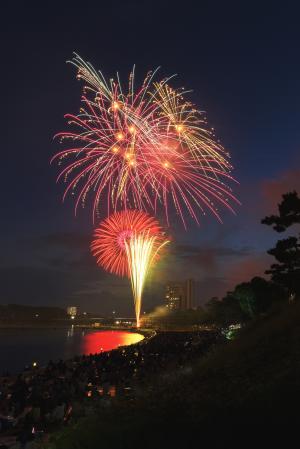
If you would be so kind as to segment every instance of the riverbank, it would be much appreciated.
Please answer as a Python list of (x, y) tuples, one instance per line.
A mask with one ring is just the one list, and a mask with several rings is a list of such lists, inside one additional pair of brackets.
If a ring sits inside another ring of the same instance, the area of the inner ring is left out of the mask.
[(198, 349), (197, 357), (181, 358), (179, 354), (175, 355), (176, 363), (163, 365), (156, 373), (151, 372), (139, 386), (130, 400), (123, 398), (110, 402), (110, 407), (94, 406), (92, 414), (84, 416), (52, 436), (48, 449), (93, 449), (99, 447), (106, 449), (116, 448), (129, 449), (136, 446), (148, 449), (155, 447), (162, 447), (166, 449), (193, 448), (202, 446), (217, 449), (259, 447), (285, 448), (294, 445), (298, 438), (298, 414), (300, 395), (300, 304), (292, 304), (275, 311), (252, 322), (240, 331), (235, 340), (210, 345), (205, 352)]
[(131, 326), (113, 325), (106, 325), (96, 326), (92, 323), (78, 324), (69, 320), (62, 323), (52, 322), (41, 322), (37, 323), (33, 322), (6, 323), (0, 323), (0, 330), (5, 329), (61, 329), (68, 329), (72, 327), (79, 329), (86, 329), (98, 331), (105, 330), (110, 330), (123, 331), (145, 333), (151, 332), (155, 331), (151, 328), (139, 328)]
[(5, 416), (10, 415), (14, 416), (16, 421), (15, 426), (12, 430), (19, 438), (31, 439), (36, 435), (43, 435), (50, 434), (64, 424), (71, 425), (81, 418), (102, 409), (106, 409), (114, 404), (124, 401), (131, 401), (138, 397), (143, 386), (149, 382), (149, 377), (153, 378), (167, 370), (179, 371), (185, 364), (206, 351), (217, 342), (219, 337), (215, 334), (208, 332), (204, 333), (160, 333), (137, 344), (117, 349), (109, 352), (86, 356), (76, 357), (70, 360), (56, 363), (49, 363), (45, 369), (40, 371), (36, 370), (25, 373), (13, 382), (9, 379), (3, 386), (6, 403), (2, 403), (2, 415), (6, 406)]
[(13, 374), (17, 373), (25, 367), (29, 367), (34, 363), (40, 366), (46, 365), (49, 360), (69, 359), (75, 356), (109, 350), (125, 345), (136, 342), (136, 336), (140, 335), (144, 338), (149, 338), (153, 333), (149, 331), (144, 331), (137, 333), (132, 329), (123, 331), (118, 329), (112, 330), (85, 328), (71, 326), (66, 328), (36, 328), (0, 329), (0, 374), (7, 371)]

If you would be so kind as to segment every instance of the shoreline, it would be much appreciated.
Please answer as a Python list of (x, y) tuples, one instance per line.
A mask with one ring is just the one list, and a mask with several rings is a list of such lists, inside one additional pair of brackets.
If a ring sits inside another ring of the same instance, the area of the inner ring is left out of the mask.
[(62, 329), (66, 329), (74, 327), (80, 329), (88, 329), (98, 331), (105, 330), (105, 331), (109, 330), (113, 330), (141, 332), (141, 331), (146, 332), (154, 330), (149, 328), (149, 329), (124, 326), (115, 326), (111, 325), (95, 326), (92, 324), (77, 324), (72, 322), (64, 323), (54, 323), (44, 322), (39, 324), (27, 323), (18, 323), (6, 324), (0, 323), (0, 331), (3, 329)]
[[(129, 331), (143, 335), (143, 339), (137, 342), (126, 345), (119, 346), (110, 350), (97, 352), (89, 354), (79, 354), (69, 358), (62, 359), (62, 363), (69, 364), (73, 361), (80, 363), (80, 359), (84, 360), (84, 357), (94, 357), (103, 353), (122, 352), (126, 348), (134, 346), (138, 347), (139, 346), (146, 343), (156, 335), (156, 331), (144, 329), (140, 331), (135, 328), (127, 329), (129, 328), (117, 329), (107, 328), (101, 330), (106, 331), (110, 330), (113, 331)], [(26, 368), (8, 376), (0, 375), (0, 385), (8, 382), (11, 383), (16, 382), (18, 378), (24, 379), (42, 375), (46, 372), (49, 361), (45, 365), (41, 365), (37, 367), (31, 367), (27, 369)], [(16, 444), (18, 433), (9, 433), (0, 435), (0, 445), (3, 444), (9, 448)], [(47, 438), (53, 431), (44, 434)], [(99, 333), (99, 329), (90, 328)], [(81, 403), (83, 403), (84, 398), (81, 398)], [(65, 420), (67, 411), (66, 412), (63, 420)], [(30, 329), (28, 326), (24, 330)], [(35, 327), (36, 329), (40, 329), (39, 327)], [(20, 419), (19, 415), (16, 419)], [(53, 363), (60, 363), (57, 361)], [(55, 428), (54, 432), (58, 430)]]
[[(76, 326), (75, 324), (74, 329), (86, 331), (87, 333), (110, 332), (126, 332), (135, 334), (139, 334), (143, 337), (140, 341), (130, 344), (117, 346), (111, 349), (104, 350), (87, 354), (79, 352), (71, 356), (52, 358), (55, 361), (61, 360), (65, 362), (72, 360), (77, 357), (101, 354), (102, 353), (107, 353), (135, 345), (143, 344), (156, 335), (155, 331), (151, 329), (143, 329), (114, 327), (95, 328), (90, 326)], [(2, 369), (0, 373), (0, 382), (4, 378), (14, 378), (25, 373), (29, 374), (46, 368), (47, 364), (51, 359), (51, 357), (46, 361), (39, 363), (37, 367), (33, 367), (29, 362), (24, 364), (23, 366), (17, 369), (12, 368), (10, 369)], [(33, 330), (40, 331), (44, 330), (47, 331), (51, 330), (55, 332), (64, 329), (66, 330), (72, 328), (72, 326), (57, 327), (41, 326), (33, 326), (0, 328), (6, 331), (20, 331), (21, 335)], [(9, 376), (4, 375), (7, 372)]]
[[(26, 403), (14, 416), (14, 425), (8, 428), (4, 438), (10, 437), (16, 441), (19, 435), (23, 435), (27, 431), (34, 428), (42, 432), (43, 444), (54, 434), (61, 431), (66, 424), (76, 425), (79, 419), (88, 415), (91, 410), (103, 410), (116, 401), (122, 400), (131, 401), (139, 396), (139, 390), (147, 376), (156, 376), (158, 368), (162, 373), (167, 367), (173, 372), (175, 362), (179, 364), (177, 369), (181, 369), (182, 357), (187, 361), (191, 358), (202, 354), (201, 348), (207, 348), (215, 344), (216, 334), (212, 339), (208, 332), (187, 333), (177, 332), (157, 332), (153, 330), (142, 329), (138, 332), (145, 337), (141, 341), (103, 352), (73, 357), (46, 365), (20, 372), (18, 376), (10, 376), (2, 379), (8, 387), (8, 393), (19, 392), (17, 381), (26, 384), (29, 395), (21, 392), (26, 399)], [(48, 401), (48, 406), (44, 408), (44, 396)], [(33, 393), (39, 392), (39, 402)], [(10, 415), (6, 413), (3, 417), (7, 420)], [(30, 441), (35, 440), (30, 432)]]
[(135, 333), (143, 335), (145, 338), (148, 337), (150, 338), (149, 334), (154, 334), (150, 336), (153, 336), (158, 332), (153, 329), (146, 329), (142, 328), (142, 329), (138, 328), (117, 326), (108, 326), (96, 327), (89, 325), (75, 325), (71, 324), (71, 325), (58, 326), (52, 325), (41, 325), (37, 326), (25, 325), (19, 325), (3, 327), (0, 326), (0, 330), (16, 330), (22, 331), (39, 330), (57, 330), (68, 329), (72, 328), (96, 332), (105, 332), (110, 331), (114, 332), (114, 331)]

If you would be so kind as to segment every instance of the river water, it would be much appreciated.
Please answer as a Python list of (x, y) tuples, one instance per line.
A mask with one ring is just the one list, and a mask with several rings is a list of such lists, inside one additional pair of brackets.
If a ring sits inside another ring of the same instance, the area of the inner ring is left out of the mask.
[(34, 363), (41, 365), (45, 365), (49, 360), (67, 359), (77, 355), (87, 354), (111, 350), (121, 346), (137, 343), (143, 339), (143, 335), (126, 331), (104, 331), (84, 330), (70, 327), (72, 328), (40, 329), (36, 328), (26, 329), (0, 329), (0, 376), (3, 372), (8, 371), (13, 374)]

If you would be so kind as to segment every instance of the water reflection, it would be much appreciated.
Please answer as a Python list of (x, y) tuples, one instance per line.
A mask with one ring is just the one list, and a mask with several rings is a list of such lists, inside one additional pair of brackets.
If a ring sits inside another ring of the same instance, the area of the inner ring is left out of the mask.
[(143, 335), (137, 333), (133, 333), (126, 331), (100, 331), (96, 332), (88, 333), (82, 337), (81, 344), (81, 353), (87, 354), (100, 352), (107, 351), (118, 348), (120, 346), (130, 345), (138, 342), (144, 339)]
[(8, 371), (14, 374), (21, 370), (26, 366), (31, 366), (34, 361), (40, 366), (46, 365), (51, 358), (54, 362), (60, 359), (69, 359), (77, 355), (95, 353), (103, 351), (111, 350), (119, 346), (132, 344), (142, 340), (143, 336), (139, 334), (126, 331), (94, 331), (86, 329), (81, 329), (73, 326), (69, 328), (51, 328), (11, 329), (0, 329), (0, 376), (4, 372)]
[(74, 336), (74, 325), (72, 325), (70, 329), (68, 329), (67, 333), (67, 337), (70, 338)]

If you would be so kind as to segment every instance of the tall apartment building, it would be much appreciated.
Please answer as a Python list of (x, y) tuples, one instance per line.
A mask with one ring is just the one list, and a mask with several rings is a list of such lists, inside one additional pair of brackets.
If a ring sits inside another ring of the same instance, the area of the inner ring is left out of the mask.
[(188, 279), (183, 282), (170, 282), (166, 285), (165, 294), (166, 307), (171, 310), (187, 310), (192, 308), (193, 306), (195, 294), (195, 283), (193, 279)]

